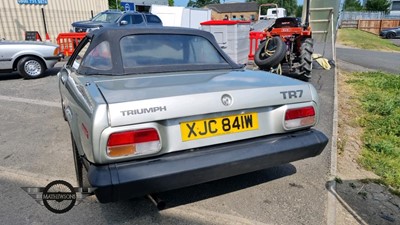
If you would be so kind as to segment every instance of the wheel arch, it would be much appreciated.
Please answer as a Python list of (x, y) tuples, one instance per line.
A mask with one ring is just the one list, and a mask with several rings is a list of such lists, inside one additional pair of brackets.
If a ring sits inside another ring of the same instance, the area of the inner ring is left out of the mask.
[(43, 64), (45, 68), (45, 70), (49, 69), (47, 67), (46, 61), (40, 56), (33, 54), (25, 54), (18, 56), (13, 62), (12, 70), (13, 68), (13, 70), (17, 70), (17, 67), (18, 63), (22, 58), (27, 57), (34, 57), (40, 60)]
[(395, 38), (397, 36), (396, 32), (392, 31), (389, 31), (385, 36), (386, 38), (390, 38), (391, 36)]

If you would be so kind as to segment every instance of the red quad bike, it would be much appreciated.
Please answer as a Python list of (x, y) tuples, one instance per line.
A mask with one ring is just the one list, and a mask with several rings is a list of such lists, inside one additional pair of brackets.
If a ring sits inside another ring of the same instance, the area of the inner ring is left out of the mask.
[(274, 24), (267, 30), (265, 30), (265, 39), (261, 41), (259, 46), (255, 54), (254, 59), (255, 64), (262, 70), (268, 71), (280, 74), (284, 73), (285, 75), (305, 81), (307, 81), (311, 78), (312, 64), (313, 42), (311, 37), (312, 33), (308, 23), (308, 15), (305, 24), (302, 26), (299, 20), (294, 17), (289, 17), (277, 18)]

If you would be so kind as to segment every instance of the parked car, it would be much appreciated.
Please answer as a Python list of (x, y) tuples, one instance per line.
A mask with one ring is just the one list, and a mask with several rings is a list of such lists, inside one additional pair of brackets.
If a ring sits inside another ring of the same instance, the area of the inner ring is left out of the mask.
[(147, 25), (158, 26), (162, 26), (162, 22), (160, 18), (156, 15), (149, 13), (145, 13), (133, 11), (105, 10), (107, 11), (102, 12), (98, 14), (90, 20), (86, 21), (80, 21), (72, 23), (71, 32), (90, 32), (94, 30), (98, 29), (102, 27), (117, 26), (140, 26)]
[(9, 72), (18, 71), (20, 75), (24, 78), (29, 79), (41, 77), (47, 68), (48, 69), (53, 68), (56, 63), (62, 58), (62, 54), (59, 53), (59, 49), (58, 45), (53, 44), (49, 42), (27, 41), (12, 41), (0, 40), (0, 72)]
[(393, 39), (397, 37), (400, 37), (400, 26), (395, 28), (390, 28), (384, 29), (381, 31), (379, 35), (384, 38), (391, 39)]
[(195, 29), (172, 27), (141, 27), (137, 29), (125, 29), (115, 27), (100, 29), (87, 34), (58, 75), (63, 116), (70, 128), (77, 180), (81, 187), (92, 186), (99, 201), (105, 203), (183, 187), (246, 173), (319, 155), (327, 144), (328, 138), (321, 132), (313, 128), (317, 123), (319, 116), (319, 104), (317, 92), (311, 84), (290, 78), (262, 71), (247, 70), (230, 59), (222, 50), (211, 33)]

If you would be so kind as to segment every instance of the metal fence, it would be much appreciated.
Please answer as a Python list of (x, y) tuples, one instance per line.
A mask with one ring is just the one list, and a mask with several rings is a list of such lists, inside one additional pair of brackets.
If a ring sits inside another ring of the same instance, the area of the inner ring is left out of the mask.
[(385, 18), (385, 14), (386, 13), (377, 11), (378, 12), (368, 11), (343, 11), (341, 16), (341, 20), (351, 20), (370, 19), (381, 19)]

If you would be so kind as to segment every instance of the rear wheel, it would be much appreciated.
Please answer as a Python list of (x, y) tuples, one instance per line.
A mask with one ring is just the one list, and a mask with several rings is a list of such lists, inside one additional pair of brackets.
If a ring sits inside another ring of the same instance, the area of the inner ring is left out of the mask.
[(313, 43), (314, 45), (313, 40), (312, 38), (307, 38), (305, 39), (304, 39), (303, 43), (307, 43), (308, 44), (312, 47), (313, 47)]
[(264, 70), (268, 70), (272, 68), (272, 67), (276, 67), (284, 58), (286, 53), (286, 46), (285, 44), (280, 37), (274, 37), (269, 39), (268, 39), (260, 44), (255, 54), (254, 59), (255, 64), (259, 67)]
[(396, 36), (396, 34), (394, 33), (388, 33), (386, 36), (387, 39), (394, 39)]
[(313, 40), (310, 38), (306, 38), (301, 45), (300, 50), (299, 62), (299, 66), (295, 69), (295, 74), (294, 74), (298, 79), (302, 80), (307, 81), (311, 78), (312, 66), (313, 43)]
[(71, 133), (72, 147), (73, 155), (74, 159), (75, 169), (77, 182), (79, 187), (86, 188), (90, 187), (90, 182), (89, 184), (87, 169), (84, 164), (84, 160), (82, 156), (79, 153), (77, 148), (76, 143), (74, 139), (72, 134)]
[(45, 70), (45, 66), (42, 60), (36, 57), (30, 56), (26, 56), (19, 60), (17, 67), (18, 71), (23, 78), (28, 79), (33, 79), (42, 76)]

